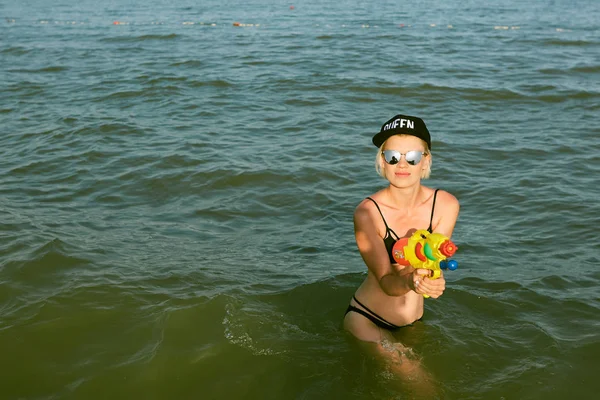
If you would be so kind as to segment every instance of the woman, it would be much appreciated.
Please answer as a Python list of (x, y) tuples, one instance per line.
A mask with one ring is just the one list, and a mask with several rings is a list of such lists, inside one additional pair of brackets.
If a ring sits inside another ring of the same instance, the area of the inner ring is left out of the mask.
[[(435, 299), (443, 294), (445, 287), (444, 275), (434, 280), (429, 278), (429, 270), (402, 266), (396, 263), (392, 256), (392, 247), (396, 240), (410, 236), (416, 229), (425, 229), (451, 237), (459, 212), (459, 204), (456, 198), (446, 191), (433, 189), (421, 185), (421, 179), (429, 177), (431, 164), (431, 140), (429, 132), (423, 120), (414, 116), (396, 115), (382, 126), (381, 130), (372, 139), (377, 148), (376, 169), (379, 174), (389, 181), (389, 185), (361, 202), (355, 210), (354, 219), (355, 235), (358, 248), (368, 270), (367, 276), (351, 300), (344, 319), (344, 328), (361, 341), (374, 343), (378, 352), (389, 356), (390, 343), (396, 342), (393, 335), (395, 331), (420, 319), (424, 310), (424, 293)], [(400, 351), (392, 356), (399, 362), (404, 353)]]

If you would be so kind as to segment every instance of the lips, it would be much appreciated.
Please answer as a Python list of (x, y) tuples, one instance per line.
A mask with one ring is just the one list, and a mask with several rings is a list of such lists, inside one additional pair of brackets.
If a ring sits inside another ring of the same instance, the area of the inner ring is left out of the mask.
[(410, 176), (410, 173), (408, 172), (395, 172), (395, 176), (400, 177), (406, 177)]

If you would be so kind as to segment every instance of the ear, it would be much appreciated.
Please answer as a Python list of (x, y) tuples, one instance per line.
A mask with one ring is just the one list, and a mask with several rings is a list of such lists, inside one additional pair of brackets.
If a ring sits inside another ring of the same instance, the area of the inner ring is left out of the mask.
[(425, 158), (423, 165), (423, 170), (427, 170), (431, 165), (431, 153), (430, 153), (426, 155)]

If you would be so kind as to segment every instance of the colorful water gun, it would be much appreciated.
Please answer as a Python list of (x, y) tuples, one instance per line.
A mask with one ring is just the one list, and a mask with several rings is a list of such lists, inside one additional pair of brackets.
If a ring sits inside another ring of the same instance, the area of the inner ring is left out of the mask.
[(393, 247), (392, 252), (393, 257), (399, 265), (411, 266), (417, 269), (421, 268), (428, 269), (432, 271), (430, 278), (435, 279), (439, 278), (442, 269), (456, 270), (459, 264), (454, 260), (447, 259), (454, 255), (458, 248), (449, 238), (442, 234), (438, 233), (430, 233), (425, 230), (417, 230), (411, 237), (399, 239)]

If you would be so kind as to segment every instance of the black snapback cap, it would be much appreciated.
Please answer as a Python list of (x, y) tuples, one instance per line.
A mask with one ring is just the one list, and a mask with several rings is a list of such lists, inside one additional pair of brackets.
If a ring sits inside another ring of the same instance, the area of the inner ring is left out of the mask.
[(380, 132), (374, 135), (372, 139), (373, 144), (377, 147), (379, 147), (390, 137), (394, 135), (402, 134), (414, 136), (419, 138), (426, 142), (429, 150), (431, 150), (431, 139), (430, 134), (423, 120), (417, 117), (404, 115), (396, 115), (382, 125)]

